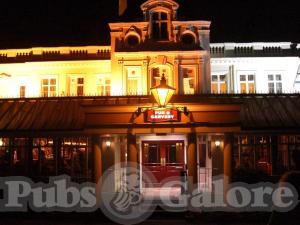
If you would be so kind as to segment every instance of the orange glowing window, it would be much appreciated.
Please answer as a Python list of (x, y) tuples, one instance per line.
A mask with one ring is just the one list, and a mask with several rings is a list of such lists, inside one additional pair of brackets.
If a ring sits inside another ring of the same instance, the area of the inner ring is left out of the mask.
[(70, 91), (70, 95), (75, 96), (83, 96), (84, 94), (84, 78), (82, 77), (73, 77), (71, 78)]
[(227, 74), (213, 74), (211, 78), (211, 92), (215, 94), (222, 94), (227, 93)]
[(111, 80), (109, 78), (105, 77), (102, 77), (98, 79), (97, 88), (97, 94), (100, 96), (110, 96), (111, 94)]
[(194, 67), (185, 67), (187, 68), (182, 68), (183, 84), (183, 90), (184, 94), (194, 94), (195, 92), (195, 82), (196, 68)]
[(42, 92), (43, 93), (41, 93), (43, 97), (52, 97), (57, 95), (57, 80), (54, 78), (45, 78), (47, 79), (42, 79), (42, 89), (41, 87)]
[(20, 98), (25, 98), (26, 94), (26, 86), (20, 86)]

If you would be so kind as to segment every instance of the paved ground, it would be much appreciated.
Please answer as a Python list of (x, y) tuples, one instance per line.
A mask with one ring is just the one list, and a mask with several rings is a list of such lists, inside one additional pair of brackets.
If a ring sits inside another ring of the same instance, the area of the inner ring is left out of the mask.
[[(145, 225), (214, 225), (266, 225), (269, 215), (263, 214), (234, 214), (236, 215), (228, 214), (221, 214), (197, 215), (192, 219), (186, 216), (186, 214), (180, 213), (155, 213), (151, 218), (140, 224)], [(2, 213), (0, 216), (0, 225), (114, 225), (117, 224), (112, 222), (99, 214), (39, 214), (35, 214), (31, 215), (25, 214), (6, 214)]]

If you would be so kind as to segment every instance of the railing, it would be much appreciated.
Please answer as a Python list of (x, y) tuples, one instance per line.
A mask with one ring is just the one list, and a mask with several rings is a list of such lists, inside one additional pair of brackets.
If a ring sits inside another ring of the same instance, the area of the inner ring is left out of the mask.
[(8, 50), (0, 50), (0, 63), (12, 63), (25, 62), (47, 61), (52, 61), (56, 60), (58, 61), (62, 60), (85, 59), (110, 59), (111, 55), (111, 46), (87, 46), (85, 47), (59, 47), (43, 48), (39, 48)]

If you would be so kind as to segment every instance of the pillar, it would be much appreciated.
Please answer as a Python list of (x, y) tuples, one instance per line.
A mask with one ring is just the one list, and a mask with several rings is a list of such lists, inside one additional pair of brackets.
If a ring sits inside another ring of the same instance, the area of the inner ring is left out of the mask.
[(93, 137), (92, 140), (93, 151), (94, 157), (94, 179), (95, 183), (98, 183), (102, 175), (102, 152), (100, 138), (96, 137)]
[(227, 134), (225, 135), (224, 144), (224, 194), (226, 194), (229, 188), (229, 186), (232, 180), (233, 168), (233, 145), (234, 139), (233, 134)]
[(174, 67), (173, 67), (174, 69), (173, 74), (175, 74), (174, 79), (174, 86), (177, 87), (178, 87), (176, 91), (176, 94), (182, 94), (184, 93), (183, 89), (183, 85), (181, 81), (183, 80), (182, 77), (182, 76), (179, 66), (179, 59), (175, 59), (174, 62)]
[(92, 144), (94, 159), (94, 180), (97, 186), (96, 192), (97, 200), (98, 201), (100, 201), (100, 195), (101, 197), (100, 191), (101, 193), (101, 188), (102, 182), (101, 184), (102, 170), (102, 166), (103, 168), (102, 161), (102, 154), (101, 143), (101, 139), (98, 137), (92, 137)]
[(33, 147), (33, 138), (28, 138), (28, 141), (26, 149), (26, 160), (25, 165), (26, 163), (26, 169), (25, 173), (30, 177), (34, 176), (34, 173), (38, 172), (36, 171), (32, 171), (33, 169), (33, 157), (32, 153)]
[(127, 137), (127, 162), (138, 163), (138, 152), (136, 142), (136, 136), (132, 134), (128, 134)]
[[(58, 175), (59, 175), (59, 172), (62, 165), (61, 152), (62, 139), (60, 138), (54, 137), (53, 140), (54, 155), (55, 161), (55, 174)], [(39, 169), (41, 172), (41, 168), (39, 165)]]
[(190, 193), (194, 189), (198, 179), (197, 178), (197, 144), (196, 133), (190, 133), (188, 136), (188, 140), (187, 159), (188, 179), (188, 190)]
[(274, 136), (271, 136), (271, 158), (272, 168), (272, 172), (271, 170), (272, 175), (274, 174), (278, 174), (277, 168), (278, 168), (277, 164), (278, 152), (278, 137), (276, 135), (272, 135)]
[[(142, 178), (141, 179), (140, 174), (141, 173), (137, 172), (140, 167), (138, 165), (139, 162), (138, 157), (138, 151), (136, 141), (136, 136), (132, 134), (128, 134), (127, 137), (127, 163), (126, 174), (127, 178), (126, 179), (127, 181), (125, 185), (135, 186), (140, 192), (141, 188), (141, 182), (140, 182)], [(136, 176), (130, 176), (132, 175), (136, 175), (137, 178), (139, 177), (139, 179), (137, 179), (133, 178)]]

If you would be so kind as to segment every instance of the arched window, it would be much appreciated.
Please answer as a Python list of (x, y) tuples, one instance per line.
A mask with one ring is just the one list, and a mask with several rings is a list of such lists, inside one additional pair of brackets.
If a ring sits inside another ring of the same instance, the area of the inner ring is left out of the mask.
[(167, 40), (169, 39), (168, 24), (168, 14), (164, 12), (153, 12), (152, 15), (152, 38), (156, 40)]

